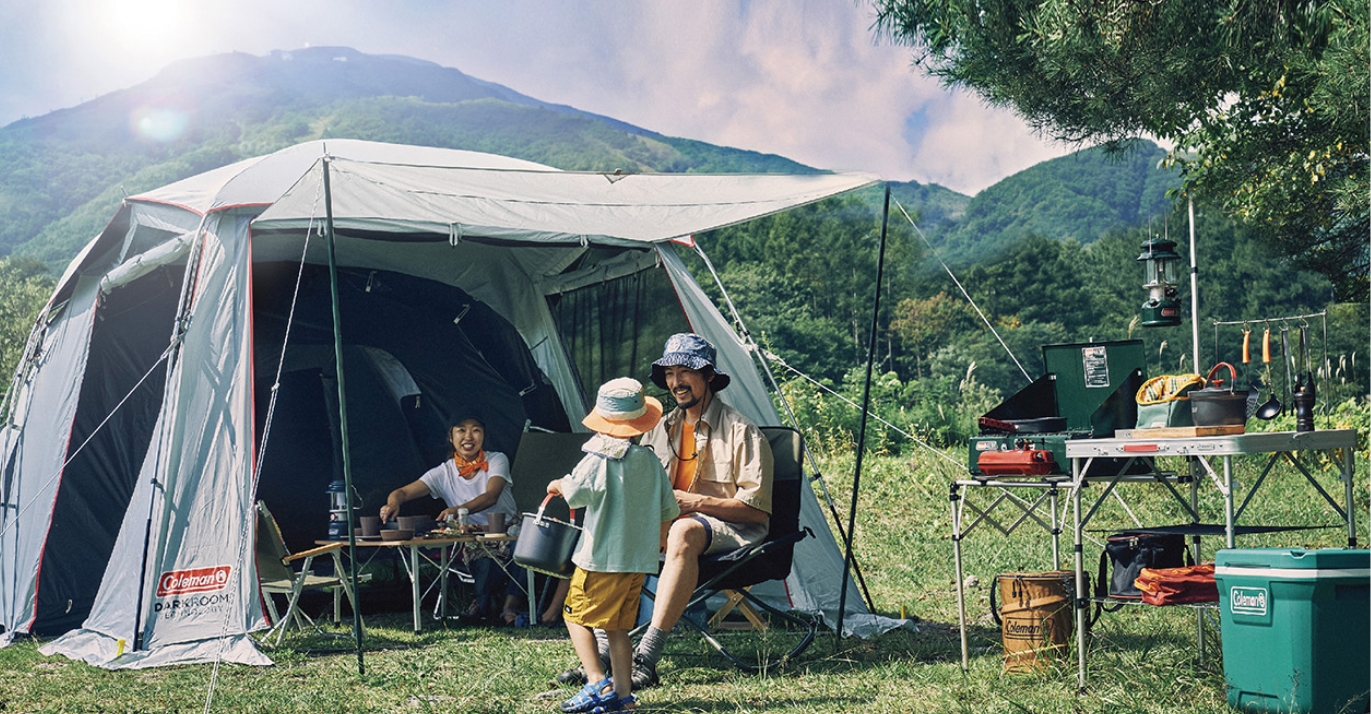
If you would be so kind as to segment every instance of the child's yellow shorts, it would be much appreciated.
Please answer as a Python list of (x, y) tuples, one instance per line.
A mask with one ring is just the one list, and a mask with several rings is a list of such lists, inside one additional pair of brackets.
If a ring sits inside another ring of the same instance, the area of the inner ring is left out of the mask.
[(588, 572), (578, 567), (573, 574), (564, 606), (564, 621), (588, 627), (606, 630), (629, 630), (634, 627), (638, 614), (640, 595), (645, 578), (645, 573), (614, 573)]

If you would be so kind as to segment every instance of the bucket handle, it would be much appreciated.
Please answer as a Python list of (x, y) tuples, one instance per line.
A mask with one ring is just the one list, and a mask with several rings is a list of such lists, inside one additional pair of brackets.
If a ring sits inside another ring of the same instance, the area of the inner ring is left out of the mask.
[[(1218, 362), (1209, 372), (1207, 378), (1207, 382), (1213, 383), (1217, 374), (1221, 368), (1227, 368), (1231, 378), (1229, 382), (1229, 391), (1232, 392), (1236, 383), (1236, 370), (1232, 364), (1225, 362)], [(1221, 386), (1223, 382), (1221, 379), (1218, 382)]]
[[(544, 514), (545, 509), (549, 503), (556, 495), (550, 493), (549, 492), (541, 503), (535, 517), (535, 521), (538, 523), (545, 523)], [(576, 513), (575, 509), (569, 509), (569, 520), (574, 523)]]

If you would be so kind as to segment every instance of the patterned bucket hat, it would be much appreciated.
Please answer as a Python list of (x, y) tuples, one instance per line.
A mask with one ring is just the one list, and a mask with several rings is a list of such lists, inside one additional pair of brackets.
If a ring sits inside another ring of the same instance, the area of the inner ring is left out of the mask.
[(716, 365), (716, 348), (704, 338), (694, 333), (679, 333), (670, 337), (665, 344), (663, 356), (652, 364), (651, 378), (653, 383), (666, 390), (665, 367), (682, 366), (696, 370), (709, 366), (715, 373), (710, 385), (715, 392), (721, 391), (727, 387), (731, 380), (729, 376), (718, 369)]

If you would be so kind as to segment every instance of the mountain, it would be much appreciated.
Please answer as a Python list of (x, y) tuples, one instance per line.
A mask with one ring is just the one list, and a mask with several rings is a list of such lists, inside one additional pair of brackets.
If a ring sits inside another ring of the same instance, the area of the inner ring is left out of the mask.
[(943, 259), (953, 265), (969, 265), (993, 259), (1027, 236), (1069, 239), (1086, 246), (1111, 230), (1145, 225), (1164, 216), (1171, 207), (1165, 192), (1180, 185), (1177, 170), (1158, 167), (1167, 152), (1150, 141), (1133, 141), (1120, 149), (1090, 148), (1035, 165), (987, 188), (968, 201), (962, 214), (943, 224), (934, 234), (933, 241)]
[(0, 127), (0, 245), (0, 254), (18, 253), (61, 266), (104, 225), (124, 195), (141, 192), (190, 175), (310, 139), (341, 137), (466, 149), (508, 155), (571, 170), (622, 170), (666, 172), (766, 172), (811, 173), (820, 171), (782, 157), (667, 136), (614, 119), (539, 100), (433, 63), (405, 57), (369, 55), (346, 48), (319, 47), (259, 56), (233, 52), (174, 63), (145, 83), (108, 94), (78, 106)]
[[(124, 197), (223, 165), (314, 138), (349, 138), (456, 148), (507, 155), (570, 170), (613, 170), (665, 172), (817, 172), (821, 170), (778, 156), (668, 136), (609, 117), (543, 101), (431, 62), (393, 55), (368, 55), (348, 48), (318, 47), (259, 56), (232, 52), (174, 63), (147, 82), (78, 105), (0, 128), (0, 251), (39, 259), (58, 271), (104, 225)], [(1165, 209), (1164, 190), (1175, 184), (1174, 175), (1154, 168), (1162, 149), (1142, 143), (1119, 160), (1093, 148), (1035, 166), (970, 197), (934, 184), (892, 182), (892, 198), (908, 211), (949, 262), (968, 263), (996, 255), (1030, 233), (1089, 242), (1111, 228), (1141, 224)], [(892, 221), (905, 220), (892, 204)]]

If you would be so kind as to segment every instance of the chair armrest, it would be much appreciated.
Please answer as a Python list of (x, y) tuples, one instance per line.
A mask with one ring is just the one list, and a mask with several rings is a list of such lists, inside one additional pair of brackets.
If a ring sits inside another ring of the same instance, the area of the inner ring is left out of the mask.
[(341, 541), (336, 543), (332, 543), (289, 555), (282, 559), (282, 562), (288, 564), (300, 559), (314, 556), (338, 550), (347, 545)]

